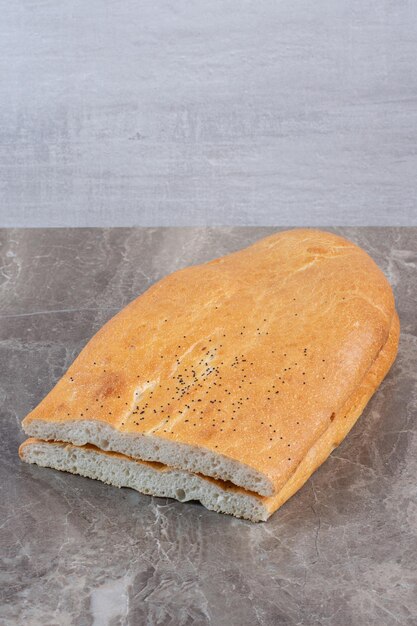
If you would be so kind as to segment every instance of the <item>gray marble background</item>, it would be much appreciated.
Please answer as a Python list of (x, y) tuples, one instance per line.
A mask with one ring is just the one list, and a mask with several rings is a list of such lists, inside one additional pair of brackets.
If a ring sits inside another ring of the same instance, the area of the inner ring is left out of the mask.
[(417, 625), (417, 448), (416, 425), (417, 401), (417, 228), (347, 228), (338, 230), (369, 251), (389, 278), (395, 292), (402, 328), (399, 355), (394, 366), (351, 433), (307, 484), (266, 523), (258, 525), (208, 511), (198, 504), (153, 498), (53, 470), (26, 465), (18, 460), (17, 447), (24, 438), (20, 425), (22, 418), (51, 388), (95, 331), (124, 305), (168, 272), (238, 249), (274, 231), (269, 228), (227, 228), (70, 229), (0, 230), (0, 400), (1, 404), (0, 507), (0, 623), (12, 626), (405, 626)]
[(259, 225), (417, 225), (417, 2), (413, 0), (193, 0), (108, 0), (0, 0), (0, 226)]

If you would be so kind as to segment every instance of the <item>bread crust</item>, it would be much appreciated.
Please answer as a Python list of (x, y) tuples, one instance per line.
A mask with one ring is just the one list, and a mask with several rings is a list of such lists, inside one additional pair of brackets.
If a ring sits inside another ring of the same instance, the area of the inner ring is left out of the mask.
[[(176, 466), (195, 471), (198, 467), (188, 464), (187, 451), (209, 452), (220, 461), (218, 467), (200, 467), (206, 475), (235, 480), (236, 484), (258, 491), (262, 495), (279, 495), (311, 449), (328, 430), (332, 419), (358, 390), (386, 342), (395, 313), (392, 291), (382, 272), (364, 251), (341, 237), (317, 230), (300, 229), (273, 234), (245, 249), (199, 266), (185, 268), (162, 279), (115, 316), (93, 337), (55, 387), (25, 419), (22, 426), (29, 435), (37, 435), (42, 422), (42, 439), (60, 439), (67, 424), (88, 420), (93, 428), (103, 423), (125, 438), (154, 439), (172, 444), (185, 452)], [(264, 480), (258, 487), (222, 466), (222, 460), (229, 460)], [(171, 457), (153, 452), (150, 459), (142, 450), (141, 457), (174, 465)]]

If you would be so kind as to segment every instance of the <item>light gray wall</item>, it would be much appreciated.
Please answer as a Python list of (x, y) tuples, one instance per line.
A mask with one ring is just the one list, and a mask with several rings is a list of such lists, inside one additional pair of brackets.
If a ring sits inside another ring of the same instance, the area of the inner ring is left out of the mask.
[(2, 226), (88, 225), (315, 224), (417, 224), (417, 1), (411, 0), (300, 0), (242, 1), (60, 0), (0, 0), (0, 221)]

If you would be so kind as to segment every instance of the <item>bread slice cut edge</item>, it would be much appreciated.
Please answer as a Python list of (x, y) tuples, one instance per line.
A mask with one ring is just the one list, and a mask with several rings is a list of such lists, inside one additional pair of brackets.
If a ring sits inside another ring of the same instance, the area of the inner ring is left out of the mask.
[(243, 463), (214, 452), (209, 449), (180, 442), (171, 442), (156, 436), (121, 432), (105, 422), (82, 420), (74, 420), (63, 423), (40, 420), (33, 420), (27, 423), (23, 423), (23, 428), (26, 434), (39, 439), (70, 442), (78, 446), (91, 444), (105, 451), (119, 452), (131, 458), (159, 463), (196, 473), (200, 473), (221, 480), (230, 480), (235, 484), (263, 495), (272, 495), (274, 487), (268, 477)]
[(230, 514), (256, 522), (266, 520), (270, 514), (263, 505), (262, 498), (221, 481), (166, 466), (158, 467), (160, 464), (139, 461), (117, 453), (105, 452), (88, 445), (80, 447), (60, 442), (47, 442), (35, 439), (29, 439), (20, 446), (19, 455), (26, 462), (69, 472), (98, 480), (119, 487), (130, 487), (144, 494), (172, 498), (183, 502), (193, 500), (197, 500), (209, 510)]

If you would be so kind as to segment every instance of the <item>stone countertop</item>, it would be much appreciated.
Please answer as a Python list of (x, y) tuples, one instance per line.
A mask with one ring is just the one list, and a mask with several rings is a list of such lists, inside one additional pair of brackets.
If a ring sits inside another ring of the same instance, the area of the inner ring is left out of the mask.
[(417, 402), (417, 278), (417, 228), (346, 228), (337, 230), (365, 248), (385, 272), (394, 288), (403, 329), (397, 361), (349, 436), (297, 494), (265, 524), (254, 524), (207, 511), (201, 505), (148, 497), (128, 489), (118, 489), (92, 480), (20, 463), (16, 450), (24, 437), (19, 425), (23, 417), (52, 387), (90, 337), (112, 315), (159, 278), (172, 271), (246, 246), (275, 229), (234, 227), (213, 229), (199, 228), (0, 230), (1, 253), (0, 324), (2, 421), (1, 492), (1, 552), (4, 568), (0, 616), (7, 625), (190, 625), (242, 626), (309, 625), (371, 626), (417, 624), (416, 561), (417, 518), (415, 478), (417, 474), (416, 416)]

